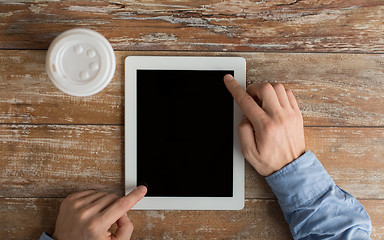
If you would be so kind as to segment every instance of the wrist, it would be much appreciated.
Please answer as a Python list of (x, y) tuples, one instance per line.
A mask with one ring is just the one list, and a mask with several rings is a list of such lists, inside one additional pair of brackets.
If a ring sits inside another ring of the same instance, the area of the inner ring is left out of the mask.
[(307, 150), (303, 155), (280, 170), (265, 178), (266, 179), (279, 201), (280, 206), (286, 211), (290, 211), (306, 203), (315, 197), (324, 193), (330, 187), (334, 185), (333, 181), (322, 165), (313, 153)]
[(51, 236), (50, 234), (51, 238), (53, 238), (55, 240), (59, 240), (58, 236), (57, 238), (57, 234), (55, 231)]

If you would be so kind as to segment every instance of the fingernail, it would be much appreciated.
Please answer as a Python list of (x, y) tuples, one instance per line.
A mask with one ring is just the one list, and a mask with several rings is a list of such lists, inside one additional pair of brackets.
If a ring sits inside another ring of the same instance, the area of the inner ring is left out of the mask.
[(141, 185), (137, 188), (140, 190), (144, 193), (146, 193), (147, 189), (144, 185)]
[(233, 79), (233, 76), (229, 74), (227, 74), (224, 76), (224, 80), (229, 82), (230, 81)]

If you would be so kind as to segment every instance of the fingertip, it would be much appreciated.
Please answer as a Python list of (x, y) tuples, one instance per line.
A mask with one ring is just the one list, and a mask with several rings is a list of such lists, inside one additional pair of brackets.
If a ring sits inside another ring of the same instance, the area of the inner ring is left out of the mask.
[(147, 192), (147, 187), (143, 185), (141, 185), (136, 188), (139, 189), (142, 193), (146, 194)]
[(234, 78), (231, 74), (227, 74), (224, 76), (224, 80), (227, 82), (229, 82), (233, 80)]
[(287, 96), (291, 106), (294, 109), (300, 111), (296, 98), (293, 93), (290, 89), (286, 89)]
[(281, 83), (275, 83), (271, 85), (275, 88), (281, 88), (285, 89), (284, 85)]

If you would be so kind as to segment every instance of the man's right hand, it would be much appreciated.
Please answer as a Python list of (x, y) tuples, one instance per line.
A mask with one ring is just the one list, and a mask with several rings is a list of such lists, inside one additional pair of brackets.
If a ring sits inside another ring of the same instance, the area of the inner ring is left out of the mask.
[(258, 173), (264, 176), (268, 176), (284, 167), (294, 160), (301, 156), (305, 151), (305, 146), (303, 120), (301, 113), (296, 100), (293, 94), (290, 90), (285, 90), (282, 84), (278, 84), (272, 85), (268, 83), (260, 84), (252, 84), (245, 91), (231, 75), (227, 74), (224, 78), (225, 85), (236, 101), (242, 110), (244, 115), (238, 127), (240, 142), (244, 156), (252, 166), (256, 169)]

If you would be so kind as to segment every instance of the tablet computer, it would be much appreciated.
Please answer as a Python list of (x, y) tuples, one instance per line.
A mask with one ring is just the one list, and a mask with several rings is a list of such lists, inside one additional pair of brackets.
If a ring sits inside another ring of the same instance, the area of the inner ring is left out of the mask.
[(162, 209), (193, 210), (241, 210), (244, 206), (244, 159), (242, 155), (238, 137), (237, 128), (241, 118), (241, 111), (224, 85), (223, 77), (227, 74), (232, 74), (244, 89), (246, 81), (245, 72), (246, 66), (244, 58), (236, 57), (177, 57), (155, 56), (130, 56), (125, 59), (125, 192), (128, 193), (139, 185), (146, 185), (148, 189), (147, 195), (132, 209), (149, 209), (158, 210)]

